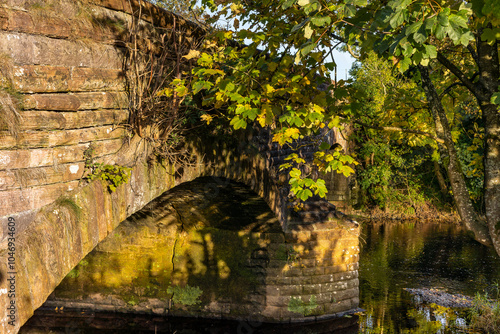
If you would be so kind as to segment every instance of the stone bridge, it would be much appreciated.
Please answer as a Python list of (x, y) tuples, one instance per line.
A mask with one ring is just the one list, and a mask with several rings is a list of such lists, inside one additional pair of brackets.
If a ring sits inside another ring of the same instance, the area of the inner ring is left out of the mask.
[[(2, 0), (0, 8), (0, 261), (0, 333), (16, 333), (72, 270), (81, 270), (82, 260), (102, 241), (96, 252), (121, 254), (112, 238), (121, 233), (117, 226), (125, 231), (133, 221), (138, 229), (147, 229), (172, 218), (172, 195), (166, 191), (177, 186), (200, 187), (197, 178), (205, 176), (205, 184), (222, 192), (244, 192), (246, 197), (240, 197), (240, 202), (253, 201), (256, 195), (263, 199), (276, 218), (267, 215), (241, 225), (238, 233), (228, 232), (234, 242), (249, 239), (240, 256), (248, 256), (245, 263), (264, 260), (254, 274), (263, 276), (254, 282), (244, 302), (237, 298), (227, 298), (218, 303), (215, 291), (195, 311), (202, 316), (246, 317), (274, 321), (304, 318), (304, 314), (289, 311), (290, 300), (306, 302), (314, 295), (320, 307), (305, 316), (313, 319), (355, 309), (358, 303), (357, 284), (358, 227), (344, 218), (326, 200), (310, 203), (303, 212), (293, 215), (289, 212), (284, 179), (278, 175), (276, 167), (286, 154), (271, 143), (265, 132), (254, 130), (240, 133), (240, 137), (230, 140), (208, 135), (191, 138), (185, 148), (190, 150), (191, 162), (187, 165), (170, 164), (151, 158), (152, 144), (139, 134), (130, 135), (130, 84), (126, 66), (130, 39), (127, 30), (137, 19), (145, 32), (160, 31), (171, 39), (179, 38), (176, 29), (183, 28), (182, 42), (189, 44), (203, 37), (203, 32), (199, 27), (143, 1), (113, 0), (55, 0), (45, 1), (23, 0)], [(130, 181), (111, 193), (103, 181), (82, 182), (91, 143), (93, 158), (97, 161), (133, 168)], [(232, 230), (209, 221), (185, 236), (184, 228), (179, 228), (180, 216), (170, 234), (150, 231), (150, 238), (163, 238), (165, 247), (172, 247), (172, 240), (193, 240), (200, 235), (199, 229)], [(152, 305), (145, 303), (161, 314), (179, 314), (195, 310), (173, 307), (172, 303)], [(135, 48), (140, 50), (156, 47), (151, 36), (144, 33)], [(197, 207), (196, 196), (204, 196), (201, 190), (190, 203), (187, 198), (182, 207)], [(146, 311), (140, 306), (125, 303), (130, 312)], [(258, 306), (256, 314), (244, 312), (250, 302)], [(338, 186), (330, 192), (342, 196), (346, 183), (343, 179), (343, 189)], [(186, 277), (175, 283), (182, 287), (193, 282)], [(162, 277), (161, 284), (174, 280), (170, 274)], [(175, 188), (180, 197), (191, 191)], [(155, 298), (165, 300), (163, 289)], [(311, 149), (305, 148), (301, 154), (308, 157)], [(330, 133), (327, 138), (333, 143), (335, 139)], [(122, 254), (132, 254), (129, 249)]]

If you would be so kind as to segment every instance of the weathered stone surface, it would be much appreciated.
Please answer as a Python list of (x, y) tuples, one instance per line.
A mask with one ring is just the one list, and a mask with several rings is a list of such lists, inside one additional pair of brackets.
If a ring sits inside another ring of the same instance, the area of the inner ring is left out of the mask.
[(3, 203), (0, 207), (0, 217), (19, 212), (36, 209), (53, 202), (62, 195), (78, 187), (78, 181), (71, 181), (64, 183), (59, 183), (21, 189), (13, 189), (0, 191), (0, 203)]
[(18, 169), (16, 170), (0, 170), (0, 191), (12, 189), (18, 189), (49, 184), (78, 180), (82, 177), (84, 170), (84, 162), (76, 162), (78, 163), (61, 164), (57, 166), (38, 167)]
[(112, 126), (106, 126), (102, 127), (96, 127), (80, 129), (55, 131), (32, 131), (22, 132), (18, 134), (17, 138), (9, 134), (0, 132), (0, 149), (17, 148), (21, 149), (30, 148), (41, 148), (62, 146), (73, 145), (92, 142), (96, 141), (116, 139), (125, 137), (126, 133), (126, 130), (122, 128), (116, 128)]
[[(25, 168), (54, 165), (76, 162), (84, 161), (83, 152), (88, 148), (89, 144), (79, 144), (71, 146), (63, 146), (51, 148), (24, 149), (14, 150), (0, 150), (0, 170), (8, 169)], [(123, 143), (121, 139), (114, 139), (112, 140), (107, 140), (96, 143), (95, 156), (97, 157), (115, 153), (119, 150)]]
[(122, 69), (122, 51), (113, 46), (94, 43), (90, 45), (87, 43), (47, 37), (31, 35), (19, 32), (0, 32), (0, 52), (8, 56), (14, 60), (17, 65), (57, 65), (63, 67), (84, 67), (106, 69)]
[(89, 93), (53, 94), (40, 94), (26, 95), (23, 100), (24, 111), (25, 110), (33, 109), (51, 111), (51, 110), (70, 111), (84, 110), (107, 109), (117, 109), (121, 108), (126, 109), (128, 106), (128, 98), (125, 92), (91, 92)]
[(15, 89), (21, 92), (32, 93), (63, 92), (107, 91), (125, 91), (125, 80), (123, 71), (118, 69), (85, 68), (54, 66), (30, 65), (14, 66), (14, 78), (13, 85)]
[[(19, 130), (21, 131), (32, 130), (45, 130), (68, 129), (72, 129), (94, 127), (106, 125), (119, 125), (125, 123), (128, 119), (128, 110), (105, 110), (89, 111), (69, 112), (41, 111), (28, 110), (22, 112), (22, 121)], [(4, 131), (8, 129), (0, 127), (0, 129)]]

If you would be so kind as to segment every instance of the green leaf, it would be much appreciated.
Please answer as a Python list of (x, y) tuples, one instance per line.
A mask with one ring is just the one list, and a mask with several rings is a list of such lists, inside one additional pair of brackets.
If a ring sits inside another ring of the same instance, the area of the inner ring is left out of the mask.
[(418, 21), (410, 25), (406, 28), (405, 35), (408, 36), (418, 31), (422, 25), (423, 23), (422, 21)]
[(312, 51), (316, 47), (316, 43), (312, 42), (305, 45), (305, 46), (301, 48), (300, 52), (302, 56), (305, 56)]
[(422, 44), (426, 41), (427, 37), (427, 32), (423, 26), (421, 26), (417, 32), (413, 34), (413, 38), (417, 43)]
[(458, 44), (459, 41), (461, 36), (460, 35), (460, 31), (456, 31), (452, 25), (448, 25), (446, 28), (446, 31), (451, 40), (456, 44)]
[(497, 105), (500, 105), (500, 92), (496, 92), (498, 93), (494, 93), (491, 98), (490, 102)]
[(427, 18), (425, 21), (425, 29), (430, 31), (433, 32), (435, 31), (437, 24), (437, 16), (432, 16), (434, 17)]
[(405, 14), (403, 10), (399, 10), (392, 16), (390, 20), (390, 24), (392, 28), (395, 28), (402, 25), (403, 21), (404, 23)]
[(453, 14), (449, 16), (449, 20), (450, 24), (454, 25), (455, 27), (459, 27), (468, 28), (467, 22), (466, 18), (463, 17), (455, 14)]
[(296, 178), (299, 179), (301, 175), (301, 171), (299, 169), (295, 168), (293, 168), (289, 173), (289, 174), (292, 178)]
[(311, 191), (312, 190), (306, 189), (301, 189), (303, 190), (298, 190), (296, 193), (297, 198), (298, 198), (303, 201), (307, 200), (307, 199), (313, 195)]
[(324, 16), (322, 17), (315, 17), (311, 18), (311, 23), (316, 26), (319, 27), (326, 25), (330, 25), (331, 21), (331, 18), (328, 16)]
[(438, 24), (435, 31), (435, 35), (437, 39), (441, 40), (445, 38), (446, 36), (446, 27), (442, 25)]
[(291, 7), (296, 1), (297, 0), (286, 0), (282, 5), (282, 9), (286, 9), (285, 10)]
[(439, 24), (445, 27), (449, 25), (450, 8), (446, 7), (438, 15), (438, 20)]
[(403, 59), (398, 63), (399, 71), (402, 73), (406, 72), (411, 64), (411, 58), (407, 57), (406, 57)]
[(482, 41), (486, 41), (489, 45), (493, 45), (499, 38), (500, 40), (500, 28), (490, 29), (492, 28), (488, 28), (484, 29), (482, 34), (481, 35), (481, 39)]
[(424, 45), (425, 51), (426, 51), (425, 56), (426, 58), (430, 58), (433, 59), (437, 57), (437, 50), (435, 46), (433, 45)]
[(299, 6), (303, 6), (302, 7), (307, 5), (311, 3), (313, 1), (309, 0), (298, 0), (297, 3)]
[(306, 19), (300, 23), (296, 25), (292, 28), (291, 33), (293, 33), (299, 30), (307, 24), (310, 20), (310, 18), (308, 18)]
[(330, 149), (331, 144), (330, 146), (330, 144), (326, 142), (322, 142), (319, 147), (320, 150), (326, 150)]
[[(466, 33), (461, 35), (459, 42), (461, 44), (464, 46), (467, 46), (472, 40), (473, 42), (475, 38), (472, 32), (468, 31)], [(491, 43), (490, 45), (492, 45)]]

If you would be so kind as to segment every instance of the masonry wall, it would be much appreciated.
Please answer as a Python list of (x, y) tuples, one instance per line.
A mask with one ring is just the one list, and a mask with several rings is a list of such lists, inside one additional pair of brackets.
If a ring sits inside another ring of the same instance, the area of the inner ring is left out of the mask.
[[(129, 13), (138, 12), (138, 2), (121, 0), (50, 0), (46, 1), (24, 0), (2, 0), (0, 13), (0, 217), (39, 208), (78, 186), (84, 172), (84, 153), (92, 141), (95, 146), (94, 158), (109, 161), (128, 139), (127, 126), (129, 115), (129, 104), (126, 75), (124, 69), (132, 17)], [(173, 22), (174, 16), (146, 3), (141, 9), (142, 25), (146, 27), (152, 23), (168, 28)], [(141, 36), (139, 48), (146, 49), (151, 43), (147, 36)], [(188, 24), (182, 20), (177, 25)]]

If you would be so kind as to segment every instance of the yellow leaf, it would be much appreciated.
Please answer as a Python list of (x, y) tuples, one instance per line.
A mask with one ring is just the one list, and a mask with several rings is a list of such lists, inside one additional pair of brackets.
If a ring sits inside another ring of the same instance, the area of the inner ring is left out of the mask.
[(257, 116), (257, 120), (262, 127), (272, 124), (274, 116), (273, 112), (272, 111), (272, 106), (269, 104), (265, 104), (262, 106), (261, 113)]
[(297, 139), (298, 138), (300, 133), (299, 129), (295, 128), (289, 128), (285, 130), (285, 136), (295, 139)]
[(304, 36), (306, 39), (310, 39), (311, 38), (313, 33), (313, 29), (311, 27), (309, 23), (308, 23), (305, 28), (304, 32)]
[(183, 58), (185, 58), (189, 60), (190, 59), (191, 59), (199, 57), (200, 53), (199, 51), (195, 50), (190, 50), (188, 54), (183, 56)]
[(213, 116), (212, 116), (208, 114), (204, 114), (200, 116), (201, 120), (206, 122), (207, 124), (207, 125), (211, 123), (212, 120), (213, 122)]
[(264, 86), (267, 94), (270, 94), (274, 92), (275, 91), (274, 87), (270, 86), (272, 85), (266, 84)]

